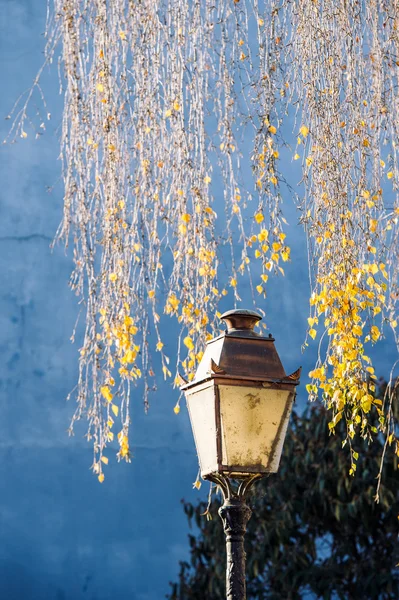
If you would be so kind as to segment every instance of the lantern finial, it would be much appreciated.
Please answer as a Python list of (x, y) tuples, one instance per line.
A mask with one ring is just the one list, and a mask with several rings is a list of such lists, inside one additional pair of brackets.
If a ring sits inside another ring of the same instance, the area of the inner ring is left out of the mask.
[(238, 309), (225, 312), (220, 318), (226, 323), (227, 327), (227, 334), (239, 331), (247, 331), (249, 335), (256, 335), (253, 329), (257, 322), (261, 320), (262, 316), (258, 313), (254, 311), (242, 309)]

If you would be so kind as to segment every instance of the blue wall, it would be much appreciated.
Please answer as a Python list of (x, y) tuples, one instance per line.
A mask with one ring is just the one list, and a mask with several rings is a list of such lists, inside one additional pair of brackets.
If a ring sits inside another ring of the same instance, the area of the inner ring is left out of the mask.
[[(69, 340), (78, 311), (77, 303), (67, 284), (71, 268), (71, 253), (66, 255), (60, 246), (52, 254), (49, 246), (61, 218), (62, 202), (56, 128), (60, 123), (62, 103), (57, 94), (57, 76), (54, 68), (53, 78), (45, 76), (44, 85), (54, 124), (48, 134), (37, 141), (27, 125), (28, 139), (1, 148), (0, 173), (0, 349), (0, 597), (9, 600), (108, 600), (112, 597), (136, 600), (160, 600), (168, 592), (168, 582), (176, 577), (179, 559), (187, 557), (187, 523), (180, 504), (182, 496), (193, 501), (207, 494), (206, 484), (199, 492), (191, 490), (198, 470), (186, 409), (177, 418), (172, 412), (177, 396), (170, 386), (159, 381), (159, 391), (153, 396), (149, 415), (144, 415), (140, 398), (133, 405), (133, 459), (130, 465), (116, 463), (111, 457), (104, 484), (100, 485), (90, 471), (91, 448), (84, 439), (85, 427), (77, 425), (75, 438), (68, 438), (66, 430), (74, 410), (73, 404), (64, 401), (77, 379), (77, 345), (72, 345)], [(42, 60), (45, 1), (0, 0), (0, 36), (1, 74), (0, 117), (6, 116), (20, 92), (29, 86)], [(305, 373), (311, 368), (315, 346), (302, 357), (300, 351), (306, 329), (308, 288), (303, 237), (299, 231), (293, 235), (296, 216), (292, 207), (289, 211), (294, 262), (286, 267), (286, 277), (274, 279), (269, 287), (266, 322), (277, 338), (276, 344), (288, 373), (302, 363)], [(377, 370), (384, 373), (393, 348), (385, 346), (377, 358)], [(1, 121), (3, 138), (7, 133), (10, 121)], [(171, 327), (169, 353), (173, 354), (173, 331)], [(303, 386), (298, 405), (304, 405)], [(55, 185), (53, 192), (48, 194), (46, 187)]]

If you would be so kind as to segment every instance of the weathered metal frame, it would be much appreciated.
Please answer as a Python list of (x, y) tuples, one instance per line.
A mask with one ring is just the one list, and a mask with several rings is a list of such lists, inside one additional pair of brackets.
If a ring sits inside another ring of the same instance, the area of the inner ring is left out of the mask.
[(219, 514), (222, 521), (226, 538), (226, 552), (227, 556), (226, 571), (226, 600), (246, 600), (246, 583), (245, 579), (246, 559), (246, 555), (244, 547), (244, 541), (247, 524), (251, 516), (252, 512), (246, 502), (246, 498), (250, 490), (255, 482), (266, 476), (258, 473), (239, 480), (235, 489), (232, 478), (226, 477), (222, 474), (213, 474), (206, 478), (216, 484), (222, 492), (224, 502), (219, 510)]

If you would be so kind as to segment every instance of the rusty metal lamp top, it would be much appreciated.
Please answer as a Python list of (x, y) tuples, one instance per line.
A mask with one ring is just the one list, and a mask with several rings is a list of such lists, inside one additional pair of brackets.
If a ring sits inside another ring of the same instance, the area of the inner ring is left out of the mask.
[(181, 388), (185, 390), (203, 381), (222, 376), (225, 379), (240, 379), (264, 382), (295, 385), (299, 382), (300, 370), (290, 375), (286, 375), (274, 344), (274, 339), (271, 334), (266, 337), (252, 329), (262, 318), (260, 314), (251, 310), (238, 309), (225, 312), (220, 318), (227, 324), (227, 330), (217, 337), (207, 342), (205, 351), (193, 380)]
[(258, 313), (254, 311), (243, 309), (238, 309), (225, 312), (220, 318), (227, 323), (227, 334), (239, 334), (242, 336), (254, 336), (259, 337), (259, 334), (253, 331), (254, 326), (262, 319), (262, 316)]

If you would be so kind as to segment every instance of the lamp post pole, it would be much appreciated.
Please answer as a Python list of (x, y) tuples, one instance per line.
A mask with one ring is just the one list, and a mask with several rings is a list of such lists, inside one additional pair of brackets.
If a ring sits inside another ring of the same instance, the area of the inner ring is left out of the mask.
[(246, 497), (249, 490), (255, 481), (261, 478), (261, 475), (256, 475), (246, 478), (239, 483), (237, 490), (233, 488), (232, 481), (223, 476), (214, 474), (208, 478), (219, 486), (222, 491), (224, 502), (218, 511), (222, 521), (226, 538), (226, 600), (246, 600), (246, 555), (244, 547), (244, 541), (247, 525), (252, 513), (252, 511), (246, 503)]

